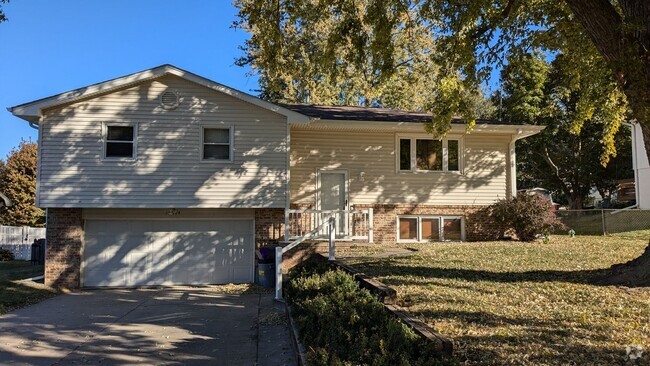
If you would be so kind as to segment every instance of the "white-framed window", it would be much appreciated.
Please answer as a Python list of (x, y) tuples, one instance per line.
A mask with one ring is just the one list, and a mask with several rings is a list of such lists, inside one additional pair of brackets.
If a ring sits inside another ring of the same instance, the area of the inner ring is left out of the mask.
[(461, 241), (465, 240), (465, 228), (463, 216), (447, 216), (425, 215), (401, 215), (397, 217), (397, 242), (420, 242), (443, 241)]
[(135, 160), (137, 153), (137, 123), (113, 122), (108, 122), (103, 124), (103, 157), (106, 159), (118, 159)]
[(233, 162), (233, 127), (209, 126), (202, 126), (201, 131), (201, 146), (200, 159), (203, 161)]
[(459, 137), (450, 137), (439, 140), (433, 139), (429, 136), (413, 136), (397, 135), (396, 140), (397, 152), (397, 172), (462, 172), (462, 139)]

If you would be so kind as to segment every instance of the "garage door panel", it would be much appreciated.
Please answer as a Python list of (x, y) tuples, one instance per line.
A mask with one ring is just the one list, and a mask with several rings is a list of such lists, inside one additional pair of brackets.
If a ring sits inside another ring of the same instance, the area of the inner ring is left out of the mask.
[(129, 286), (129, 271), (125, 268), (120, 269), (114, 269), (109, 271), (103, 270), (89, 270), (84, 272), (84, 277), (92, 281), (93, 285), (91, 286)]
[(83, 286), (124, 286), (237, 283), (252, 283), (253, 263), (253, 245), (252, 222), (248, 220), (218, 221), (212, 220), (175, 221), (116, 220), (112, 221), (88, 220), (85, 226)]

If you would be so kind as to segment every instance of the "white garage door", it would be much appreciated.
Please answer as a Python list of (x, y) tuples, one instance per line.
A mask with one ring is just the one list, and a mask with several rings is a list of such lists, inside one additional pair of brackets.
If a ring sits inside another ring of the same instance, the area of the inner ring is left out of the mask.
[(88, 287), (201, 284), (247, 283), (253, 282), (254, 267), (253, 262), (253, 224), (251, 220), (193, 220), (189, 221), (151, 220), (87, 220), (85, 224), (85, 234), (82, 271), (82, 285)]

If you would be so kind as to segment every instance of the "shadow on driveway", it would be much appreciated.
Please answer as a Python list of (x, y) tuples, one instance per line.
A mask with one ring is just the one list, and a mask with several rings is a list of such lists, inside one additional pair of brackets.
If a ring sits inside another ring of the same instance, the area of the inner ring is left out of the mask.
[(95, 290), (63, 295), (23, 309), (17, 310), (0, 317), (0, 363), (40, 365), (99, 364), (147, 364), (294, 365), (295, 361), (286, 324), (281, 321), (270, 324), (259, 320), (277, 312), (276, 318), (283, 320), (281, 306), (274, 303), (271, 294), (220, 294), (217, 288), (189, 288)]

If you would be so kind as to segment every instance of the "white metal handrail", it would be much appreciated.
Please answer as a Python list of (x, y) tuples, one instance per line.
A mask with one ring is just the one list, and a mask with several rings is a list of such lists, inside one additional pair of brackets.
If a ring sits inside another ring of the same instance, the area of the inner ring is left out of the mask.
[[(337, 238), (345, 240), (366, 240), (371, 243), (374, 241), (374, 219), (373, 208), (362, 210), (325, 210), (303, 209), (291, 209), (285, 210), (285, 240), (290, 241), (294, 239), (299, 238), (313, 231), (312, 229), (330, 217), (335, 217), (340, 220), (334, 225), (337, 226)], [(321, 235), (324, 239), (328, 233), (320, 232)]]
[(335, 218), (331, 215), (328, 220), (324, 220), (320, 225), (305, 235), (295, 240), (284, 247), (277, 246), (275, 250), (275, 269), (276, 273), (275, 292), (275, 300), (282, 300), (282, 268), (283, 254), (287, 252), (306, 240), (312, 237), (322, 229), (326, 224), (329, 229), (329, 260), (335, 260)]

